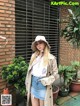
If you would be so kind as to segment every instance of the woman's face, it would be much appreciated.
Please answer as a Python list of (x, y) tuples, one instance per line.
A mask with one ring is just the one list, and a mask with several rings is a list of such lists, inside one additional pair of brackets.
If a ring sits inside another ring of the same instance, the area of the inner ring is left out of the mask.
[(39, 42), (36, 42), (36, 48), (41, 52), (43, 52), (45, 48), (46, 45), (45, 42), (41, 41), (37, 41)]

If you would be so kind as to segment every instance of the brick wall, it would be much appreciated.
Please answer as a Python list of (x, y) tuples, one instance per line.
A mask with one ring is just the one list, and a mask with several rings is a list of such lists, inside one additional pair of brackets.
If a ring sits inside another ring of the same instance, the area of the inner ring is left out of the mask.
[(6, 46), (4, 46), (1, 45), (3, 44), (4, 45), (5, 41), (0, 38), (0, 44), (1, 48), (0, 46), (0, 93), (1, 94), (3, 89), (5, 86), (6, 83), (3, 79), (2, 81), (1, 73), (1, 69), (3, 65), (5, 65), (10, 64), (12, 60), (15, 56), (15, 0), (0, 0), (0, 36), (6, 37), (8, 41), (8, 42)]
[[(76, 60), (80, 61), (80, 49), (72, 48), (74, 47), (63, 38), (60, 38), (60, 64), (62, 64), (67, 65), (71, 63), (69, 62)], [(68, 21), (67, 15), (68, 17), (68, 13), (67, 9), (71, 7), (65, 6), (67, 7), (63, 6), (62, 6), (60, 11), (60, 15), (61, 19), (66, 19), (64, 20)], [(68, 23), (62, 23), (60, 26), (61, 29), (65, 27), (67, 24)]]

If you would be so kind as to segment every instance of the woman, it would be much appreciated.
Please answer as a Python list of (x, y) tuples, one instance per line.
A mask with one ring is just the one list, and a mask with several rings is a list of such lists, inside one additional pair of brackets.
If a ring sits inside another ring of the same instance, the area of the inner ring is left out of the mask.
[(38, 36), (34, 39), (36, 40), (32, 43), (32, 49), (34, 52), (31, 57), (31, 58), (28, 71), (27, 74), (25, 84), (26, 84), (27, 96), (27, 106), (30, 106), (30, 98), (31, 100), (31, 106), (53, 106), (53, 102), (52, 87), (52, 83), (57, 79), (58, 73), (57, 65), (55, 55), (54, 57), (51, 53), (50, 55), (50, 46), (48, 42), (46, 40), (44, 36)]

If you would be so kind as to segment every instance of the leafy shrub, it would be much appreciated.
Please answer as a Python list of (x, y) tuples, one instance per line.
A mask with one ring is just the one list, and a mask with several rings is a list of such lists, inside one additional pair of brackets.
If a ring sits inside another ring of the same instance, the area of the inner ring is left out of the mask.
[(15, 88), (19, 90), (21, 95), (25, 95), (26, 90), (25, 85), (25, 80), (28, 68), (28, 65), (25, 61), (23, 57), (17, 57), (13, 59), (12, 64), (6, 65), (8, 66), (3, 66), (2, 69), (2, 78), (8, 81), (6, 82), (10, 84), (11, 84), (15, 86)]

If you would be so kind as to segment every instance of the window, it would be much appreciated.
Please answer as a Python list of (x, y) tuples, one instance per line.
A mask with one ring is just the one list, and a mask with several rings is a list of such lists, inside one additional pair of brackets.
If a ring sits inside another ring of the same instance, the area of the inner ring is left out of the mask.
[(19, 55), (23, 56), (26, 60), (28, 62), (31, 56), (32, 52), (31, 48), (31, 44), (34, 40), (35, 36), (40, 35), (44, 35), (49, 43), (51, 47), (51, 53), (57, 57), (58, 60), (58, 55), (59, 39), (59, 21), (58, 23), (59, 15), (59, 8), (56, 6), (50, 6), (49, 1), (47, 0), (23, 0), (25, 1), (20, 0), (16, 0), (16, 7), (15, 5), (16, 13), (16, 56)]

